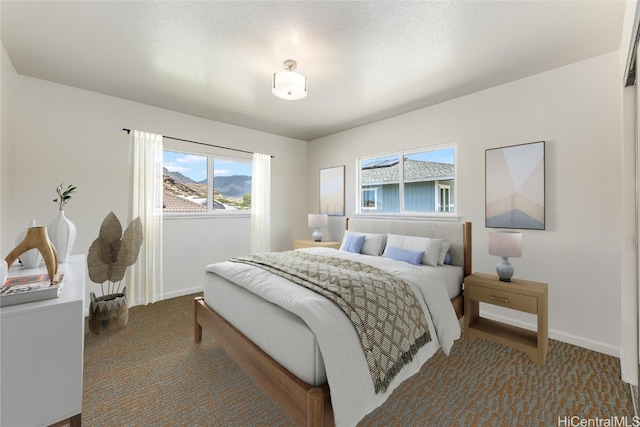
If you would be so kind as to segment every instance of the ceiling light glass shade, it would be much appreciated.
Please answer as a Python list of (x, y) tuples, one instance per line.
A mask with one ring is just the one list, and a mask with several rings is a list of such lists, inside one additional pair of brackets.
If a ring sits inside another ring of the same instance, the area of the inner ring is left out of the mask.
[(272, 91), (275, 96), (287, 100), (297, 100), (305, 98), (307, 95), (307, 79), (304, 75), (291, 71), (282, 71), (273, 74)]

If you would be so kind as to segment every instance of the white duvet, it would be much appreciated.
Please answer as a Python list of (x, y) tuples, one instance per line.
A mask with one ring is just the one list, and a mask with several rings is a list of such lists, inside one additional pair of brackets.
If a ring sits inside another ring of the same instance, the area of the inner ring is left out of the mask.
[(301, 250), (320, 255), (348, 258), (373, 265), (401, 278), (411, 286), (423, 308), (433, 340), (420, 349), (411, 363), (407, 364), (393, 380), (385, 393), (376, 394), (358, 334), (348, 318), (336, 304), (322, 296), (257, 267), (228, 261), (209, 265), (206, 270), (217, 274), (278, 305), (302, 318), (316, 336), (325, 364), (336, 426), (355, 426), (363, 417), (386, 401), (394, 389), (406, 379), (418, 372), (423, 363), (441, 347), (447, 356), (454, 342), (460, 335), (460, 327), (442, 279), (438, 273), (438, 267), (417, 266), (387, 258), (363, 255), (327, 248), (315, 247)]

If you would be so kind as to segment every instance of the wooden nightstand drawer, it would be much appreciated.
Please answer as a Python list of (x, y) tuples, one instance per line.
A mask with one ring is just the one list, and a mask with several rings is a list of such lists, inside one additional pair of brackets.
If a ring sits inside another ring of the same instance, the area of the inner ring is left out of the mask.
[(479, 286), (473, 286), (468, 289), (468, 296), (473, 300), (479, 301), (512, 309), (535, 314), (537, 313), (537, 298), (525, 295), (516, 294), (511, 292), (496, 290)]

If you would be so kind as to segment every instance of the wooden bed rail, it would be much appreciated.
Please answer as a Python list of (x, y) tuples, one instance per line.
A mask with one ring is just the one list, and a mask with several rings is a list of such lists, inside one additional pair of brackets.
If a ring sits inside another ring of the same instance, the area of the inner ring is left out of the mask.
[(463, 265), (464, 277), (472, 274), (472, 222), (463, 222), (463, 233), (464, 267)]
[(205, 303), (203, 297), (195, 297), (195, 308), (194, 337), (196, 343), (201, 342), (203, 326), (215, 340), (267, 394), (276, 403), (290, 416), (295, 423), (311, 427), (334, 426), (333, 412), (331, 406), (329, 389), (327, 385), (316, 387), (309, 385), (293, 375), (263, 351)]

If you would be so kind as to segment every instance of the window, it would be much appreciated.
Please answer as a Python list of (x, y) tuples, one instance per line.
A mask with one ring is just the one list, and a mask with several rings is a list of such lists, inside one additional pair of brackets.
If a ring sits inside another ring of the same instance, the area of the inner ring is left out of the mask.
[(435, 148), (414, 150), (379, 156), (365, 157), (358, 159), (359, 183), (359, 213), (366, 214), (439, 213), (455, 213), (455, 146), (449, 144)]
[(168, 213), (209, 214), (250, 213), (251, 203), (251, 185), (252, 163), (250, 159), (227, 158), (210, 154), (192, 153), (164, 150), (163, 155), (163, 212)]
[(443, 212), (453, 212), (453, 205), (451, 202), (451, 195), (450, 197), (451, 189), (451, 185), (445, 185), (439, 184), (438, 187), (439, 190), (437, 204), (439, 207), (438, 211)]
[(362, 193), (362, 209), (370, 209), (374, 210), (378, 209), (377, 199), (378, 189), (377, 187), (366, 187), (368, 188), (363, 188)]

